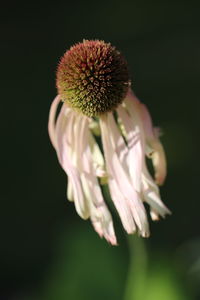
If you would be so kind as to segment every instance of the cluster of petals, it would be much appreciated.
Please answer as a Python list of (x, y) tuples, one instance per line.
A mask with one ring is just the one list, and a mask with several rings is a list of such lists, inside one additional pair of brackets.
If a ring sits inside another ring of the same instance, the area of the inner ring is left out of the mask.
[[(84, 219), (90, 219), (97, 233), (113, 245), (117, 244), (112, 217), (107, 205), (104, 200), (101, 186), (101, 182), (106, 182), (109, 188), (110, 196), (119, 215), (124, 228), (128, 234), (132, 234), (136, 232), (143, 237), (149, 237), (149, 225), (144, 202), (148, 203), (150, 207), (150, 215), (153, 220), (158, 220), (159, 216), (163, 217), (170, 212), (161, 200), (158, 186), (164, 182), (166, 174), (166, 162), (164, 150), (159, 139), (159, 130), (153, 127), (152, 121), (149, 113), (145, 105), (138, 100), (130, 89), (122, 104), (120, 104), (114, 112), (110, 112), (100, 115), (98, 119), (90, 118), (72, 109), (67, 103), (63, 103), (56, 119), (58, 106), (61, 101), (59, 94), (54, 100), (51, 106), (48, 125), (50, 138), (57, 153), (59, 162), (68, 177), (67, 196), (69, 200), (74, 202), (77, 213)], [(146, 156), (151, 158), (155, 173), (154, 179), (150, 174), (147, 168), (146, 161)], [(102, 150), (96, 140), (95, 133), (95, 128), (99, 130), (102, 143)]]

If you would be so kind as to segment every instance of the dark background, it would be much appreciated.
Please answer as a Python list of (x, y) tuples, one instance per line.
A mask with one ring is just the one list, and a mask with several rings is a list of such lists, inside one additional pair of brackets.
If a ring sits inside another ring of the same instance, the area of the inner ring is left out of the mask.
[(119, 220), (115, 216), (115, 222), (119, 243), (119, 247), (112, 247), (98, 237), (88, 222), (82, 220), (78, 217), (72, 204), (66, 200), (66, 178), (57, 161), (56, 155), (49, 141), (47, 130), (48, 113), (51, 102), (56, 95), (55, 74), (58, 60), (70, 46), (84, 39), (102, 39), (115, 45), (126, 56), (132, 76), (134, 92), (150, 109), (155, 125), (161, 126), (164, 132), (162, 140), (166, 150), (168, 162), (168, 175), (165, 186), (161, 188), (162, 199), (174, 213), (164, 221), (151, 225), (151, 238), (144, 241), (148, 263), (148, 279), (145, 286), (146, 294), (142, 299), (169, 300), (200, 299), (200, 241), (199, 218), (200, 210), (199, 187), (199, 122), (200, 34), (199, 6), (193, 1), (116, 1), (88, 1), (42, 2), (38, 3), (6, 2), (1, 7), (1, 119), (1, 227), (1, 244), (0, 249), (1, 269), (1, 280), (0, 299), (18, 300), (43, 299), (51, 300), (75, 299), (88, 300), (92, 299), (117, 300), (123, 299), (129, 260), (129, 253), (127, 241)]

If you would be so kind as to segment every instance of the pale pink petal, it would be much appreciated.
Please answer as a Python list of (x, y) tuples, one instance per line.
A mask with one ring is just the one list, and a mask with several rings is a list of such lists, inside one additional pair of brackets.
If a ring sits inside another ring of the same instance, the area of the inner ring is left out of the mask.
[(144, 128), (145, 136), (148, 141), (155, 138), (154, 130), (153, 126), (152, 119), (148, 110), (145, 104), (144, 104), (140, 102), (140, 114), (143, 124)]
[(128, 145), (129, 151), (128, 157), (130, 158), (128, 159), (129, 165), (129, 172), (133, 181), (134, 188), (135, 188), (137, 192), (141, 192), (141, 182), (142, 166), (144, 158), (144, 152), (142, 142), (141, 130), (138, 123), (137, 124), (137, 119), (136, 117), (131, 119), (130, 116), (124, 107), (120, 105), (117, 111), (120, 118), (125, 129), (126, 133), (126, 137)]
[[(113, 202), (119, 214), (120, 218), (125, 230), (130, 234), (136, 232), (136, 227), (132, 212), (131, 206), (126, 198), (122, 193), (115, 179), (111, 174), (109, 177), (108, 183), (111, 196)], [(110, 159), (110, 157), (108, 156), (109, 158), (107, 159)], [(108, 169), (109, 171), (109, 166)]]
[(49, 136), (53, 146), (55, 147), (53, 148), (56, 148), (55, 139), (56, 139), (55, 136), (55, 128), (56, 114), (58, 106), (60, 102), (60, 97), (58, 94), (53, 101), (50, 108), (48, 124), (48, 128)]
[(96, 181), (94, 176), (91, 174), (82, 173), (82, 182), (84, 187), (84, 191), (87, 198), (90, 210), (90, 218), (94, 228), (100, 236), (101, 237), (105, 237), (107, 241), (114, 245), (118, 244), (117, 243), (116, 237), (114, 231), (112, 218), (110, 213), (103, 199), (100, 188), (97, 181)]
[[(158, 132), (153, 128), (151, 118), (146, 108), (135, 96), (131, 91), (128, 96), (125, 100), (125, 104), (129, 114), (130, 114), (132, 119), (137, 118), (141, 133), (142, 144), (145, 145), (145, 142), (149, 153), (154, 156), (153, 161), (155, 169), (156, 177), (161, 176), (163, 171), (165, 176), (166, 166), (163, 167), (165, 160), (160, 164), (156, 155), (155, 147), (156, 148), (155, 144), (160, 144), (161, 145), (158, 139)], [(147, 170), (146, 165), (145, 158), (143, 158), (142, 171), (142, 194), (145, 202), (146, 202), (151, 206), (151, 210), (153, 210), (154, 214), (151, 214), (155, 220), (155, 214), (159, 214), (164, 217), (167, 214), (171, 213), (161, 200), (160, 197), (159, 190), (156, 184)], [(160, 155), (159, 154), (159, 158), (164, 156)], [(163, 178), (166, 176), (161, 177)]]
[(167, 214), (171, 214), (170, 210), (166, 207), (162, 201), (161, 201), (158, 187), (157, 186), (146, 169), (144, 167), (142, 175), (142, 181), (143, 193), (144, 201), (148, 203), (153, 211), (157, 214), (163, 217)]
[(167, 174), (166, 167), (166, 159), (164, 150), (162, 145), (160, 141), (159, 140), (157, 132), (153, 126), (151, 118), (146, 106), (143, 104), (141, 104), (140, 112), (143, 123), (146, 140), (147, 143), (151, 148), (153, 150), (151, 154), (152, 161), (155, 171), (155, 179), (156, 181), (159, 185), (163, 184), (166, 177), (166, 172)]
[(163, 203), (160, 199), (156, 192), (150, 189), (146, 189), (144, 192), (144, 196), (145, 200), (153, 209), (156, 213), (163, 217), (165, 217), (166, 214), (170, 214), (170, 212), (166, 206)]
[[(106, 177), (107, 175), (105, 169), (105, 164), (104, 159), (98, 144), (97, 143), (92, 135), (93, 134), (90, 134), (89, 139), (89, 143), (92, 155), (93, 166), (95, 170), (95, 173), (97, 177)], [(89, 127), (90, 129), (90, 124)]]
[(141, 103), (133, 93), (134, 92), (130, 91), (129, 92), (125, 100), (125, 104), (127, 107), (129, 114), (130, 112), (132, 119), (136, 114), (139, 118), (140, 127), (143, 128), (144, 141), (146, 145), (146, 151), (149, 157), (150, 156), (151, 156), (153, 165), (155, 170), (155, 178), (156, 182), (160, 185), (164, 182), (166, 175), (166, 159), (164, 150), (159, 140), (158, 135), (157, 129), (153, 127), (151, 117), (145, 105)]
[(110, 148), (110, 144), (111, 144), (109, 139), (108, 128), (107, 128), (105, 119), (108, 117), (106, 115), (104, 118), (100, 117), (100, 123), (101, 133), (104, 151), (104, 156), (105, 154), (107, 172), (109, 176), (108, 175), (110, 194), (111, 192), (111, 197), (116, 208), (120, 216), (123, 225), (125, 229), (128, 233), (134, 233), (136, 230), (135, 222), (134, 222), (130, 207), (127, 200), (121, 192), (117, 183), (112, 173), (114, 172), (113, 169), (113, 164), (112, 160), (116, 154), (113, 149), (113, 148), (114, 147)]
[(89, 130), (89, 119), (83, 116), (79, 122), (80, 126), (79, 131), (79, 138), (76, 142), (76, 146), (77, 160), (79, 163), (78, 167), (81, 173), (81, 179), (85, 197), (87, 200), (88, 206), (90, 213), (90, 217), (93, 225), (95, 229), (101, 237), (105, 237), (107, 241), (114, 245), (118, 244), (117, 243), (114, 231), (112, 218), (110, 213), (104, 201), (95, 172), (89, 140), (91, 140), (91, 136)]
[(139, 230), (139, 233), (143, 236), (148, 236), (149, 232), (147, 219), (145, 210), (142, 202), (139, 198), (139, 196), (130, 183), (129, 176), (124, 166), (121, 162), (117, 153), (121, 150), (117, 147), (122, 146), (119, 142), (121, 138), (119, 131), (113, 117), (112, 113), (108, 113), (108, 114), (100, 118), (100, 124), (103, 144), (106, 162), (107, 169), (109, 177), (109, 186), (111, 194), (111, 197), (120, 215), (123, 224), (125, 229), (130, 233), (135, 231), (135, 222)]
[[(53, 102), (52, 102), (49, 115), (48, 128), (50, 139), (55, 149), (57, 149), (57, 139), (55, 130), (56, 124), (56, 114), (60, 100), (60, 95), (57, 95)], [(69, 177), (68, 178), (67, 196), (67, 198), (71, 201), (73, 201), (73, 189), (72, 184)], [(62, 111), (62, 115), (66, 115), (64, 111), (66, 110), (65, 106), (63, 104)]]
[[(104, 119), (108, 121), (107, 122), (106, 126), (109, 125), (106, 130), (108, 131), (107, 133), (109, 136), (109, 141), (111, 144), (114, 151), (115, 151), (118, 158), (122, 167), (127, 173), (129, 172), (128, 159), (129, 151), (127, 146), (119, 130), (118, 126), (117, 126), (112, 113), (108, 113), (107, 115), (108, 117)], [(110, 129), (112, 129), (112, 132), (109, 132)]]
[(87, 219), (89, 216), (89, 212), (85, 198), (83, 193), (82, 186), (79, 173), (76, 167), (72, 163), (72, 157), (70, 157), (70, 152), (73, 152), (74, 144), (74, 138), (73, 133), (71, 129), (76, 121), (77, 113), (71, 110), (64, 103), (63, 106), (58, 117), (56, 125), (56, 129), (55, 131), (56, 135), (57, 153), (59, 161), (62, 167), (66, 173), (69, 177), (72, 183), (75, 206), (78, 213), (82, 218)]

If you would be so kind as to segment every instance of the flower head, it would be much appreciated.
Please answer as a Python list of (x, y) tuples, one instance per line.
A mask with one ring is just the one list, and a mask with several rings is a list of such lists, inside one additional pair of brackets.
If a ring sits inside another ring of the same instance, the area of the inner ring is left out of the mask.
[(115, 109), (120, 104), (127, 93), (129, 84), (129, 76), (126, 62), (121, 53), (108, 43), (101, 41), (92, 41), (84, 40), (83, 43), (76, 44), (67, 51), (62, 58), (58, 67), (57, 76), (57, 84), (58, 92), (62, 100), (75, 109), (90, 117), (93, 117)]
[[(68, 177), (67, 195), (69, 200), (74, 202), (78, 214), (84, 219), (90, 218), (95, 229), (101, 237), (105, 237), (113, 245), (117, 244), (112, 218), (102, 194), (101, 185), (108, 184), (111, 198), (117, 210), (124, 228), (130, 234), (135, 232), (144, 237), (149, 236), (149, 227), (144, 202), (150, 204), (150, 215), (153, 220), (159, 220), (159, 215), (163, 217), (170, 212), (160, 199), (158, 186), (164, 182), (166, 174), (166, 163), (164, 150), (159, 139), (159, 130), (153, 127), (151, 118), (146, 106), (139, 101), (131, 90), (127, 64), (122, 55), (111, 45), (102, 41), (89, 41), (84, 41), (70, 48), (64, 55), (60, 62), (57, 72), (57, 82), (58, 94), (51, 106), (49, 118), (49, 134), (61, 165)], [(146, 165), (145, 157), (151, 158), (155, 171), (155, 180), (150, 174)], [(103, 149), (98, 145), (95, 135), (100, 133)], [(64, 102), (56, 120), (56, 113), (59, 102)]]

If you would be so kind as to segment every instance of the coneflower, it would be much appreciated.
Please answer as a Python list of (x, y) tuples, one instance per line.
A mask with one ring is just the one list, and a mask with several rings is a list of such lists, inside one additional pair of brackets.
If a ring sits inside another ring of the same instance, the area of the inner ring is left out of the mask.
[[(150, 215), (153, 220), (159, 220), (159, 215), (163, 217), (170, 212), (160, 199), (158, 186), (164, 182), (166, 174), (166, 163), (164, 151), (159, 139), (159, 130), (153, 127), (151, 118), (145, 105), (140, 102), (132, 92), (127, 63), (119, 51), (109, 43), (97, 40), (85, 40), (70, 48), (61, 59), (57, 72), (57, 87), (58, 93), (51, 106), (48, 125), (50, 138), (57, 153), (58, 159), (68, 178), (67, 196), (70, 201), (74, 201), (77, 212), (83, 219), (89, 218), (98, 234), (112, 244), (116, 246), (117, 242), (113, 225), (112, 217), (104, 200), (101, 189), (101, 184), (108, 184), (111, 198), (117, 210), (124, 228), (129, 234), (136, 233), (144, 237), (149, 237), (149, 227), (144, 202), (150, 204)], [(155, 171), (155, 180), (150, 174), (145, 163), (145, 156), (151, 158)], [(101, 138), (103, 147), (103, 152), (96, 140), (95, 134), (99, 134)], [(56, 120), (56, 113), (60, 100), (63, 104)]]

